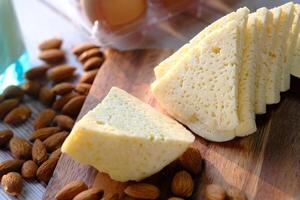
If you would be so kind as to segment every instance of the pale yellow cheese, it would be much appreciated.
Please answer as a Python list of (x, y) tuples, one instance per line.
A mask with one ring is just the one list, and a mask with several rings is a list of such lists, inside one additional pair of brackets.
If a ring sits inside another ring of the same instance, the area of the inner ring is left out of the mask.
[(297, 40), (296, 47), (296, 48), (294, 52), (293, 64), (292, 65), (291, 70), (291, 74), (296, 77), (300, 78), (300, 40), (299, 35)]
[(299, 42), (300, 21), (300, 5), (298, 4), (294, 4), (295, 11), (295, 15), (292, 28), (291, 35), (290, 39), (288, 43), (288, 47), (289, 51), (288, 56), (288, 65), (291, 71), (291, 74), (293, 74), (299, 77), (300, 77), (299, 69), (299, 60), (295, 59), (297, 58), (297, 52), (299, 52), (300, 51), (297, 47)]
[(174, 120), (160, 113), (147, 104), (146, 104), (122, 90), (117, 88), (112, 88), (108, 94), (98, 106), (88, 113), (76, 124), (71, 133), (62, 146), (62, 151), (81, 163), (91, 165), (100, 171), (109, 174), (112, 179), (125, 182), (131, 180), (138, 181), (152, 175), (157, 172), (180, 156), (194, 140), (194, 136), (180, 124)]

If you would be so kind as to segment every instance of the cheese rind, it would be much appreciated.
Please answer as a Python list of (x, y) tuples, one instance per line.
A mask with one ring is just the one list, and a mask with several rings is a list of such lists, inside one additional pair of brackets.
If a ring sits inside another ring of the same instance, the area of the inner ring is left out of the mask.
[(97, 169), (102, 172), (108, 173), (112, 179), (122, 182), (132, 180), (138, 181), (152, 175), (157, 172), (180, 156), (194, 140), (194, 136), (179, 123), (155, 110), (150, 106), (142, 102), (136, 98), (121, 90), (113, 87), (103, 101), (95, 108), (84, 116), (74, 127), (70, 135), (66, 140), (62, 147), (62, 152), (66, 153), (76, 160), (93, 166)]

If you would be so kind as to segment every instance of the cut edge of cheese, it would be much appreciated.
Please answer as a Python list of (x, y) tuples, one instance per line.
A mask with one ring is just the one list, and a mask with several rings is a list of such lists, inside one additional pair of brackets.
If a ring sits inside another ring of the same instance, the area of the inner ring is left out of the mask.
[[(226, 25), (226, 23), (233, 20), (237, 21), (242, 18), (243, 18), (250, 13), (249, 9), (245, 7), (239, 9), (235, 12), (228, 14), (214, 22), (199, 33), (193, 38), (190, 41), (190, 42), (184, 45), (178, 50), (173, 54), (163, 61), (157, 66), (154, 69), (155, 76), (157, 80), (161, 78), (163, 76), (171, 69), (176, 65), (180, 58), (181, 59), (192, 47), (192, 45), (196, 45), (203, 39), (212, 32)], [(245, 26), (241, 25), (241, 32)]]
[[(162, 107), (174, 117), (186, 125), (199, 123), (211, 130), (226, 130), (231, 131), (234, 137), (234, 129), (238, 124), (237, 103), (239, 63), (241, 63), (241, 58), (237, 52), (242, 51), (240, 48), (240, 34), (245, 34), (240, 32), (239, 23), (231, 21), (226, 26), (215, 31), (208, 36), (199, 43), (197, 48), (193, 48), (192, 54), (188, 54), (175, 68), (171, 70), (159, 80), (155, 81), (151, 86), (152, 92)], [(201, 136), (206, 137), (199, 132), (195, 133)]]
[(117, 88), (112, 88), (103, 101), (91, 111), (86, 114), (80, 121), (76, 123), (71, 133), (62, 146), (62, 152), (66, 153), (76, 160), (82, 163), (91, 165), (100, 171), (109, 174), (112, 179), (123, 182), (131, 180), (138, 181), (150, 176), (156, 173), (173, 161), (177, 159), (188, 147), (193, 142), (195, 138), (189, 131), (176, 121), (160, 113), (147, 104), (146, 104), (122, 90)]
[(293, 22), (293, 26), (292, 33), (293, 35), (292, 39), (289, 44), (289, 51), (290, 49), (288, 60), (288, 64), (290, 68), (291, 72), (291, 74), (300, 78), (300, 69), (299, 60), (297, 57), (297, 52), (300, 57), (300, 40), (299, 36), (300, 30), (300, 5), (298, 4), (294, 4), (295, 10), (295, 17)]

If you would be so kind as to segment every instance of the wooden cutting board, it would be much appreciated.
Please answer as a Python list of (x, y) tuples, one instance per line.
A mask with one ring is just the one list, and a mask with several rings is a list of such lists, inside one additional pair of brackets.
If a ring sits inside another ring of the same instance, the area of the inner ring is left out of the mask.
[[(195, 193), (191, 199), (202, 199), (205, 186), (210, 183), (218, 183), (226, 188), (233, 186), (244, 191), (247, 195), (248, 199), (257, 199), (261, 200), (268, 199), (276, 200), (289, 199), (300, 199), (300, 80), (292, 77), (292, 83), (291, 90), (283, 94), (281, 102), (277, 105), (268, 107), (268, 113), (257, 117), (258, 131), (250, 136), (223, 143), (215, 143), (206, 141), (198, 136), (194, 144), (200, 151), (205, 161), (201, 174), (196, 178)], [(89, 110), (99, 103), (108, 92), (112, 86), (117, 86), (123, 89), (160, 110), (149, 89), (149, 84), (154, 80), (153, 67), (173, 52), (170, 50), (138, 50), (122, 53), (113, 51), (100, 70), (94, 83), (80, 116), (82, 116)], [(43, 199), (53, 200), (57, 191), (70, 181), (81, 179), (90, 185), (99, 185), (112, 190), (119, 190), (126, 184), (117, 184), (113, 182), (105, 175), (99, 173), (91, 167), (82, 165), (63, 154), (58, 164)], [(148, 180), (159, 184), (164, 191), (169, 187), (170, 177), (166, 176), (157, 175)]]

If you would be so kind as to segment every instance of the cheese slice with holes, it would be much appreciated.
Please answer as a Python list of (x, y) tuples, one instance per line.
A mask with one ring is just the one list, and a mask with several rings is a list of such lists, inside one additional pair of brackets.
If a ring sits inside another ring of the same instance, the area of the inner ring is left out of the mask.
[(138, 181), (152, 175), (157, 172), (180, 156), (194, 140), (194, 136), (180, 124), (174, 120), (160, 113), (147, 104), (146, 104), (122, 90), (117, 88), (112, 88), (108, 94), (100, 104), (92, 110), (87, 113), (80, 121), (76, 123), (71, 133), (62, 146), (62, 152), (66, 153), (76, 160), (85, 164), (91, 165), (101, 172), (108, 173), (112, 179), (123, 182), (131, 180)]
[(242, 52), (240, 44), (241, 40), (239, 26), (237, 22), (231, 21), (226, 26), (215, 31), (206, 37), (185, 56), (173, 69), (168, 71), (162, 78), (154, 82), (151, 86), (152, 92), (161, 105), (172, 115), (177, 119), (185, 124), (201, 136), (201, 132), (189, 125), (190, 123), (202, 125), (210, 130), (223, 131), (231, 131), (239, 125), (237, 109), (238, 94), (238, 76), (241, 60), (240, 52)]
[(283, 53), (283, 59), (279, 59), (279, 64), (281, 71), (280, 91), (285, 92), (283, 91), (287, 91), (290, 87), (290, 71), (289, 66), (287, 61), (289, 52), (288, 45), (288, 41), (291, 40), (292, 34), (291, 35), (293, 21), (294, 17), (294, 3), (290, 2), (280, 6), (282, 12), (280, 20), (280, 25), (279, 34), (282, 38), (281, 46), (280, 47)]
[(291, 40), (289, 40), (288, 47), (289, 51), (288, 58), (288, 64), (290, 68), (292, 74), (298, 77), (300, 77), (299, 60), (297, 59), (297, 55), (300, 55), (300, 47), (298, 46), (300, 42), (299, 40), (300, 24), (300, 5), (298, 4), (294, 4), (295, 12), (294, 17), (295, 15), (293, 22), (291, 35)]
[[(173, 54), (162, 62), (156, 67), (155, 66), (154, 72), (157, 80), (158, 79), (159, 79), (168, 72), (171, 68), (177, 64), (178, 60), (182, 59), (185, 55), (191, 49), (194, 44), (197, 45), (203, 39), (212, 32), (220, 28), (225, 26), (227, 22), (234, 20), (237, 21), (244, 21), (245, 16), (249, 14), (249, 9), (245, 7), (239, 9), (235, 12), (233, 12), (219, 19), (207, 27), (193, 38), (192, 37), (191, 41), (183, 46)], [(240, 23), (240, 31), (243, 32), (245, 27), (245, 24)], [(242, 41), (241, 44), (239, 45), (242, 45)]]

